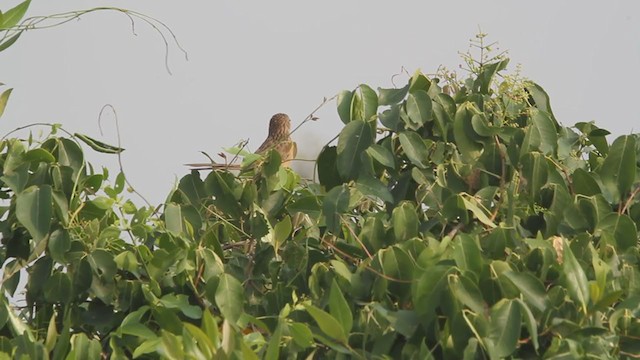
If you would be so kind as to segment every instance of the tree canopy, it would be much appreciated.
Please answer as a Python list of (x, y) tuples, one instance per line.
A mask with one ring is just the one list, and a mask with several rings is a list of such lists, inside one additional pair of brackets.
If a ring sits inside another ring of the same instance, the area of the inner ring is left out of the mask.
[[(224, 170), (186, 173), (160, 206), (134, 204), (124, 171), (115, 174), (85, 160), (85, 150), (119, 155), (124, 150), (51, 123), (47, 136), (20, 138), (9, 132), (0, 141), (0, 167), (2, 292), (0, 296), (0, 358), (58, 359), (75, 358), (346, 358), (456, 359), (630, 357), (640, 352), (640, 277), (637, 227), (640, 223), (638, 137), (635, 133), (607, 141), (608, 131), (588, 122), (566, 127), (554, 117), (548, 96), (539, 84), (506, 71), (509, 61), (504, 55), (490, 56), (481, 33), (476, 44), (482, 51), (480, 57), (465, 56), (466, 79), (440, 68), (434, 75), (416, 71), (401, 87), (376, 89), (366, 84), (338, 93), (336, 118), (345, 123), (335, 143), (326, 144), (317, 160), (317, 181), (306, 180), (282, 165), (277, 151), (269, 152), (241, 176)], [(1, 51), (13, 44), (19, 35), (6, 36), (24, 17), (28, 0), (0, 16)], [(10, 301), (21, 279), (26, 279), (26, 306), (17, 309)], [(0, 95), (0, 114), (5, 108), (11, 89)]]

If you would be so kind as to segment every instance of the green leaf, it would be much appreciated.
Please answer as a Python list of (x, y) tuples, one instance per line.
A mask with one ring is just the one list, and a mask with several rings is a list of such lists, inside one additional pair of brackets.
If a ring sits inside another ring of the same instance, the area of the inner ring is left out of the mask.
[(305, 304), (304, 307), (309, 314), (311, 315), (318, 325), (320, 329), (326, 335), (342, 344), (347, 344), (348, 340), (343, 328), (341, 324), (332, 316), (328, 313), (310, 304)]
[(28, 151), (24, 155), (24, 160), (30, 162), (42, 162), (51, 163), (55, 161), (55, 157), (51, 153), (44, 149), (40, 148), (36, 148)]
[(71, 140), (64, 138), (60, 138), (57, 143), (58, 162), (62, 165), (70, 167), (73, 171), (72, 176), (73, 180), (77, 179), (78, 175), (84, 167), (84, 156), (82, 150), (77, 143)]
[(523, 318), (525, 326), (530, 336), (535, 349), (538, 350), (539, 346), (538, 337), (538, 329), (536, 320), (526, 303), (519, 299), (514, 299), (520, 307), (521, 311), (523, 314)]
[(401, 109), (399, 105), (393, 105), (388, 109), (383, 111), (379, 116), (380, 122), (386, 127), (394, 131), (398, 131), (402, 130), (402, 122), (400, 114), (400, 109)]
[(219, 307), (222, 314), (227, 320), (234, 324), (238, 321), (243, 312), (244, 296), (244, 291), (240, 282), (232, 276), (228, 274), (221, 274), (215, 294), (216, 305)]
[(636, 245), (638, 240), (636, 225), (630, 217), (625, 214), (618, 214), (612, 212), (605, 216), (597, 225), (596, 230), (598, 230), (602, 233), (606, 233), (612, 235), (615, 240), (616, 244), (611, 244), (620, 252), (626, 251), (627, 249)]
[(442, 305), (443, 291), (447, 282), (448, 275), (454, 271), (452, 267), (448, 265), (437, 265), (437, 266), (426, 268), (419, 272), (419, 276), (417, 280), (412, 283), (412, 291), (413, 303), (417, 314), (423, 318), (423, 322), (427, 324), (436, 318), (436, 309)]
[(453, 245), (453, 258), (460, 269), (464, 271), (470, 271), (478, 275), (481, 273), (483, 266), (483, 261), (480, 247), (479, 247), (474, 238), (470, 235), (462, 233), (455, 237), (452, 243)]
[(55, 272), (46, 282), (44, 285), (44, 296), (47, 301), (53, 303), (65, 303), (69, 302), (72, 294), (71, 281), (67, 273)]
[[(3, 114), (5, 109), (9, 98), (11, 94), (13, 89), (12, 88), (5, 90), (0, 96), (0, 118)], [(2, 44), (2, 45), (6, 44), (6, 42)], [(2, 50), (1, 48), (0, 51)]]
[(431, 81), (419, 70), (417, 70), (411, 78), (409, 83), (410, 85), (409, 92), (412, 93), (421, 90), (428, 91), (431, 84)]
[(602, 193), (600, 187), (596, 181), (591, 173), (581, 168), (577, 168), (572, 175), (572, 181), (575, 193), (580, 194), (587, 196), (591, 196)]
[(102, 348), (100, 343), (98, 340), (94, 339), (89, 340), (85, 333), (80, 333), (79, 334), (75, 334), (71, 337), (72, 347), (72, 351), (68, 354), (68, 358), (75, 359), (99, 359), (101, 356), (101, 352)]
[(323, 204), (323, 212), (326, 218), (327, 230), (335, 234), (339, 233), (341, 227), (340, 216), (348, 210), (350, 193), (348, 187), (345, 185), (334, 187), (325, 197)]
[(462, 157), (468, 161), (473, 161), (481, 155), (482, 149), (482, 145), (475, 141), (479, 141), (482, 139), (474, 132), (472, 124), (472, 117), (477, 110), (469, 101), (459, 106), (454, 118), (453, 131), (454, 139)]
[(318, 179), (321, 185), (326, 189), (330, 189), (342, 183), (337, 168), (337, 153), (336, 146), (325, 146), (321, 151), (317, 159)]
[(376, 115), (378, 104), (378, 97), (374, 90), (362, 83), (355, 91), (351, 104), (351, 116), (352, 120), (358, 120), (369, 121)]
[(381, 181), (376, 178), (365, 176), (358, 179), (356, 183), (356, 188), (363, 194), (368, 196), (372, 196), (380, 199), (386, 202), (393, 203), (393, 198), (390, 192), (387, 187)]
[(5, 50), (15, 43), (19, 37), (20, 37), (23, 32), (22, 30), (20, 31), (19, 31), (8, 39), (1, 43), (0, 44), (0, 52), (4, 51)]
[(566, 239), (563, 239), (563, 249), (562, 278), (564, 281), (564, 285), (568, 290), (570, 297), (575, 301), (580, 304), (584, 313), (586, 314), (590, 296), (589, 291), (588, 281), (585, 273), (578, 261), (575, 257)]
[(389, 168), (395, 168), (395, 159), (393, 153), (387, 148), (381, 145), (376, 144), (372, 144), (366, 151), (372, 158), (382, 165)]
[(480, 72), (474, 82), (474, 88), (482, 94), (488, 94), (491, 87), (494, 76), (500, 71), (505, 69), (509, 62), (509, 59), (502, 60), (487, 64), (482, 64)]
[(43, 240), (48, 234), (51, 221), (52, 211), (52, 190), (50, 185), (35, 186), (35, 185), (24, 190), (17, 196), (16, 205), (16, 216), (18, 220), (29, 232), (33, 238), (36, 244)]
[(401, 88), (394, 88), (388, 89), (378, 88), (378, 104), (382, 106), (388, 105), (392, 105), (397, 104), (403, 101), (407, 94), (409, 90), (409, 83), (407, 85)]
[(170, 203), (165, 205), (165, 211), (164, 213), (166, 226), (168, 231), (176, 235), (182, 234), (183, 228), (181, 207), (174, 203)]
[(399, 134), (399, 138), (402, 148), (409, 159), (412, 163), (420, 168), (425, 169), (428, 167), (428, 149), (423, 139), (416, 133), (412, 131), (405, 131)]
[(406, 104), (406, 109), (409, 121), (406, 126), (415, 130), (423, 126), (428, 121), (432, 121), (432, 103), (430, 98), (426, 91), (422, 90), (419, 90), (409, 94)]
[(466, 276), (462, 275), (452, 276), (449, 279), (449, 286), (456, 300), (460, 302), (479, 315), (484, 315), (488, 307), (486, 302), (485, 302), (478, 286), (473, 280)]
[(266, 352), (264, 358), (268, 360), (276, 360), (279, 358), (280, 352), (283, 328), (283, 325), (279, 322), (275, 330), (271, 335), (271, 338), (268, 344)]
[(291, 219), (289, 216), (285, 216), (283, 219), (274, 226), (274, 230), (275, 240), (277, 244), (281, 244), (290, 237), (291, 233), (293, 229)]
[(605, 188), (610, 195), (613, 202), (619, 202), (621, 198), (628, 192), (635, 181), (636, 175), (636, 144), (634, 135), (625, 135), (619, 137), (613, 142), (601, 168), (598, 172)]
[(489, 336), (494, 346), (490, 353), (499, 358), (504, 358), (512, 354), (517, 347), (521, 332), (521, 324), (522, 318), (519, 304), (512, 300), (502, 299), (491, 308)]
[(537, 309), (538, 311), (543, 312), (549, 307), (550, 303), (544, 287), (541, 281), (530, 273), (524, 272), (505, 271), (499, 276), (503, 276), (510, 280), (521, 293), (524, 301)]
[(161, 304), (165, 307), (171, 309), (177, 309), (181, 311), (184, 315), (192, 319), (200, 319), (202, 316), (202, 310), (199, 306), (191, 305), (188, 298), (186, 294), (176, 294), (170, 293), (165, 295), (159, 299), (159, 304)]
[(338, 95), (336, 100), (337, 104), (337, 110), (340, 118), (344, 124), (348, 124), (352, 120), (351, 111), (351, 105), (354, 93), (353, 91), (343, 90)]
[(343, 179), (348, 180), (357, 178), (360, 173), (361, 166), (360, 155), (364, 151), (373, 143), (373, 135), (371, 127), (367, 122), (360, 120), (355, 120), (347, 124), (341, 132), (338, 139), (337, 152), (337, 168), (340, 175)]
[(557, 150), (558, 140), (556, 128), (554, 122), (547, 113), (538, 110), (534, 110), (531, 119), (532, 125), (529, 131), (534, 131), (538, 132), (540, 143), (538, 148), (543, 154), (548, 155), (555, 154)]
[(196, 351), (201, 351), (204, 358), (210, 359), (214, 358), (215, 351), (216, 347), (213, 343), (211, 338), (202, 330), (194, 325), (189, 323), (183, 323), (184, 327), (183, 334), (183, 338), (186, 337), (187, 332), (194, 339), (197, 346)]
[(227, 215), (237, 219), (241, 218), (242, 211), (237, 200), (236, 199), (232, 190), (232, 186), (234, 185), (235, 178), (229, 174), (218, 171), (212, 171), (207, 177), (205, 181), (205, 189), (209, 195), (213, 195), (213, 201), (215, 205)]
[(553, 115), (548, 95), (543, 88), (534, 82), (528, 81), (525, 87), (527, 91), (530, 95), (533, 100), (533, 102), (537, 108), (551, 115), (553, 119)]
[(394, 330), (409, 339), (414, 334), (418, 327), (421, 319), (414, 311), (406, 310), (390, 311), (378, 303), (373, 303), (373, 308), (386, 319)]
[(219, 343), (219, 334), (218, 325), (210, 310), (206, 309), (203, 310), (203, 314), (201, 326), (202, 331), (206, 334), (207, 338), (213, 343), (216, 348)]
[(494, 229), (497, 225), (492, 221), (490, 217), (491, 215), (488, 209), (485, 208), (479, 201), (477, 197), (465, 196), (461, 198), (463, 199), (464, 206), (467, 210), (471, 211), (474, 216), (482, 223), (487, 226)]
[(547, 183), (548, 177), (548, 165), (544, 156), (539, 153), (535, 152), (525, 154), (521, 161), (522, 165), (522, 175), (526, 182), (526, 187), (531, 196), (531, 201), (534, 202), (539, 200), (540, 189)]
[(299, 346), (303, 348), (307, 348), (313, 346), (313, 335), (307, 324), (298, 322), (294, 322), (289, 325), (290, 333), (295, 343)]
[(397, 242), (405, 241), (417, 236), (418, 236), (419, 220), (415, 206), (411, 203), (405, 201), (393, 209), (391, 223), (392, 221), (394, 235)]
[(71, 243), (70, 239), (69, 234), (66, 230), (61, 229), (57, 229), (51, 233), (48, 243), (48, 247), (49, 253), (54, 260), (60, 263), (65, 263), (65, 254), (69, 251)]
[(332, 282), (331, 288), (329, 296), (329, 307), (330, 313), (341, 325), (343, 329), (345, 334), (350, 333), (353, 325), (353, 316), (350, 308), (341, 290), (334, 278)]
[(19, 22), (24, 16), (30, 4), (31, 0), (26, 0), (19, 4), (13, 8), (5, 12), (2, 17), (2, 24), (0, 24), (0, 29), (7, 29), (13, 27), (19, 23)]
[(125, 149), (107, 144), (83, 134), (76, 133), (73, 135), (86, 144), (94, 150), (101, 153), (118, 154), (125, 150)]

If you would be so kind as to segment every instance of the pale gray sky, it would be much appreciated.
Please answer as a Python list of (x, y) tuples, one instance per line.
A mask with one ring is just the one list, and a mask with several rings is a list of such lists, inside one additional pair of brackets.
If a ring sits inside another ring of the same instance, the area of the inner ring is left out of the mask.
[[(63, 2), (34, 0), (27, 15), (34, 16), (104, 5), (127, 7), (161, 20), (173, 30), (189, 55), (188, 62), (174, 45), (170, 45), (169, 62), (173, 75), (165, 71), (163, 41), (146, 25), (138, 21), (133, 36), (128, 18), (115, 12), (94, 13), (57, 28), (26, 32), (14, 46), (0, 54), (1, 81), (15, 89), (0, 126), (1, 133), (32, 122), (59, 122), (68, 130), (99, 138), (97, 115), (104, 104), (113, 104), (119, 115), (125, 170), (132, 183), (155, 204), (162, 201), (176, 180), (188, 172), (182, 163), (206, 160), (199, 153), (200, 149), (212, 154), (249, 137), (251, 150), (257, 147), (266, 135), (268, 118), (276, 112), (288, 112), (296, 125), (326, 97), (364, 82), (373, 87), (391, 87), (391, 77), (403, 67), (412, 72), (418, 68), (432, 73), (442, 64), (453, 70), (461, 63), (458, 52), (467, 50), (469, 40), (481, 29), (511, 54), (512, 66), (521, 62), (524, 75), (539, 83), (550, 95), (555, 115), (564, 125), (593, 120), (618, 135), (639, 130), (637, 104), (640, 94), (640, 2), (634, 1), (439, 1), (348, 1), (344, 0), (306, 1), (169, 1), (165, 0), (107, 1), (68, 0)], [(320, 121), (306, 125), (294, 135), (302, 154), (310, 156), (342, 128), (333, 103), (319, 111)], [(90, 156), (96, 166), (104, 165), (117, 172), (113, 156)], [(115, 132), (111, 123), (104, 121), (105, 141), (115, 143)], [(19, 2), (2, 0), (2, 10)]]

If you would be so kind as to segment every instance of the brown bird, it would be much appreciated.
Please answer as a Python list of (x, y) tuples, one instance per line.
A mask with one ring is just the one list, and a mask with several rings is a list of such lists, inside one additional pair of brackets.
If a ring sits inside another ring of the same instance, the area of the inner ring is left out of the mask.
[[(255, 152), (257, 154), (266, 154), (269, 150), (273, 149), (279, 153), (281, 157), (282, 166), (288, 167), (291, 161), (295, 158), (297, 151), (296, 143), (290, 138), (291, 121), (288, 115), (283, 113), (279, 113), (272, 116), (270, 120), (268, 137), (265, 140)], [(222, 168), (229, 169), (238, 169), (241, 167), (237, 164), (198, 163), (194, 164), (185, 164), (197, 170), (204, 169), (218, 169)]]

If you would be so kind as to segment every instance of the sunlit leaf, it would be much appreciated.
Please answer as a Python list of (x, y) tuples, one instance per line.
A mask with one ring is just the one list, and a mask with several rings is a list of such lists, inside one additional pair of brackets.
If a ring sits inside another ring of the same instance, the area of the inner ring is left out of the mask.
[(347, 344), (347, 336), (344, 331), (338, 320), (328, 313), (323, 310), (309, 304), (304, 306), (306, 310), (311, 316), (315, 321), (324, 334), (337, 341), (343, 344)]
[(7, 29), (13, 27), (19, 23), (19, 22), (24, 16), (30, 4), (31, 0), (26, 0), (3, 13), (2, 19), (2, 24), (0, 24), (0, 29)]
[[(6, 107), (8, 100), (13, 89), (6, 89), (0, 96), (0, 117), (2, 116)], [(2, 44), (4, 45), (6, 42)], [(1, 48), (0, 50), (1, 52)]]

